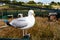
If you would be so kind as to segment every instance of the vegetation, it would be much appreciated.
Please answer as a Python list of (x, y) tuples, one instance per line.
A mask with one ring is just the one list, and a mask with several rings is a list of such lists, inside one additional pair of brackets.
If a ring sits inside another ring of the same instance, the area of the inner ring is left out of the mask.
[(10, 3), (10, 0), (0, 0), (0, 2), (6, 3)]
[[(55, 22), (48, 22), (48, 19), (44, 16), (48, 15), (48, 12), (44, 10), (35, 10), (36, 16), (43, 16), (41, 17), (36, 17), (36, 22), (34, 26), (35, 27), (33, 27), (29, 29), (28, 28), (28, 33), (32, 34), (31, 35), (31, 40), (60, 40), (60, 20), (59, 20)], [(0, 38), (21, 38), (22, 36), (22, 30), (20, 30), (20, 29), (9, 26), (6, 28), (0, 29)], [(43, 7), (43, 3), (40, 2), (36, 3), (34, 1), (30, 1), (25, 4), (24, 2), (18, 2), (15, 0), (12, 1), (12, 3), (11, 2), (10, 0), (0, 0), (0, 2), (4, 2), (4, 3), (8, 4), (8, 3), (18, 5), (26, 5), (35, 6), (39, 7), (52, 8), (51, 4), (52, 5), (59, 5), (60, 7), (60, 2), (54, 3), (56, 2), (51, 2), (50, 5), (45, 5)], [(22, 11), (23, 9), (24, 8), (20, 7), (22, 10), (8, 10), (6, 11), (5, 9), (4, 13), (5, 11), (4, 16), (7, 14), (12, 14), (16, 16), (18, 13), (22, 13), (24, 14), (25, 17), (27, 14), (27, 10)], [(4, 25), (5, 25), (5, 23), (1, 21), (0, 22), (0, 27)], [(3, 7), (9, 8), (9, 6), (6, 7), (6, 6)], [(11, 21), (11, 19), (7, 19), (10, 21)], [(1, 13), (0, 17), (2, 15)], [(31, 4), (32, 4), (33, 5), (31, 5)], [(40, 4), (41, 4), (41, 5), (40, 6)], [(1, 8), (1, 7), (0, 6), (0, 8)], [(18, 9), (19, 9), (19, 8), (18, 7)], [(15, 12), (17, 13), (14, 13)], [(23, 12), (24, 12), (25, 13), (23, 13)], [(6, 14), (5, 15), (5, 13), (6, 13)], [(45, 18), (42, 18), (43, 17)]]
[(53, 0), (50, 4), (51, 5), (57, 5), (57, 2), (56, 4)]
[[(48, 5), (45, 4), (44, 6), (42, 2), (35, 3), (37, 2), (31, 1), (27, 2), (27, 3), (19, 1), (18, 3), (16, 0), (11, 1), (9, 0), (0, 0), (0, 2), (3, 2), (7, 4), (9, 3), (10, 4), (21, 5), (25, 5), (32, 6), (41, 7), (48, 8), (52, 8), (52, 5), (56, 5), (54, 6), (58, 5), (56, 6), (60, 6), (60, 2), (57, 2), (57, 3), (53, 1)], [(57, 8), (58, 8), (59, 7), (57, 7)]]
[[(29, 34), (30, 32), (31, 35), (31, 40), (60, 40), (60, 20), (55, 22), (48, 22), (48, 19), (46, 18), (36, 17), (36, 22), (34, 26), (34, 27), (31, 28), (27, 30)], [(22, 36), (22, 30), (20, 30), (20, 29), (9, 26), (9, 27), (1, 29), (0, 32), (0, 38), (21, 38)], [(5, 25), (4, 24), (1, 20), (0, 24), (1, 22), (1, 25)], [(11, 21), (11, 19), (8, 20)], [(0, 25), (0, 27), (1, 27), (1, 26)]]
[(30, 1), (26, 4), (36, 4), (34, 1)]

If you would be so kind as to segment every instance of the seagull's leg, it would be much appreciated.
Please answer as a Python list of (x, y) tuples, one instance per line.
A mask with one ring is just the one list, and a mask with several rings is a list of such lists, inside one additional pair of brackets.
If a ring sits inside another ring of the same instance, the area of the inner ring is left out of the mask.
[(24, 28), (23, 31), (23, 37), (25, 33), (24, 32)]
[(25, 30), (25, 35), (28, 35), (30, 38), (30, 32), (29, 34), (27, 30), (29, 29)]

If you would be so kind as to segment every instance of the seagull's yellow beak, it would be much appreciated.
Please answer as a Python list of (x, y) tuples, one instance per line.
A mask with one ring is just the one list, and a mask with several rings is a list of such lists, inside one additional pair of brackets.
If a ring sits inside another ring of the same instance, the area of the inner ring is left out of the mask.
[(35, 13), (33, 13), (33, 16), (35, 16)]

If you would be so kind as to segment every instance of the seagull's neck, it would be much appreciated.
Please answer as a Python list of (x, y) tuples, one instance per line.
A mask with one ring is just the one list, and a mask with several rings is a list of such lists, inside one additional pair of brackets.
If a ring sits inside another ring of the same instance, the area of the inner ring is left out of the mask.
[(35, 19), (33, 15), (29, 15), (28, 18), (32, 20), (36, 20)]
[(35, 23), (35, 19), (33, 15), (29, 15), (28, 18), (29, 19), (31, 24), (33, 25)]
[(35, 17), (32, 15), (28, 15), (28, 17)]

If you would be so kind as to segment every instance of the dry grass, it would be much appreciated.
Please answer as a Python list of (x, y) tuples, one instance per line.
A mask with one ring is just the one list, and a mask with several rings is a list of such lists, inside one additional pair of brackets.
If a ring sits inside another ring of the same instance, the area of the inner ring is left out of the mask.
[[(35, 27), (33, 27), (29, 29), (28, 28), (28, 33), (32, 34), (31, 35), (31, 40), (60, 40), (60, 21), (54, 22), (49, 22), (48, 23), (47, 18), (36, 17), (36, 22), (34, 26)], [(21, 30), (17, 28), (11, 27), (9, 25), (9, 27), (1, 29), (0, 30), (0, 37), (9, 38), (21, 38), (22, 36), (22, 30)]]

